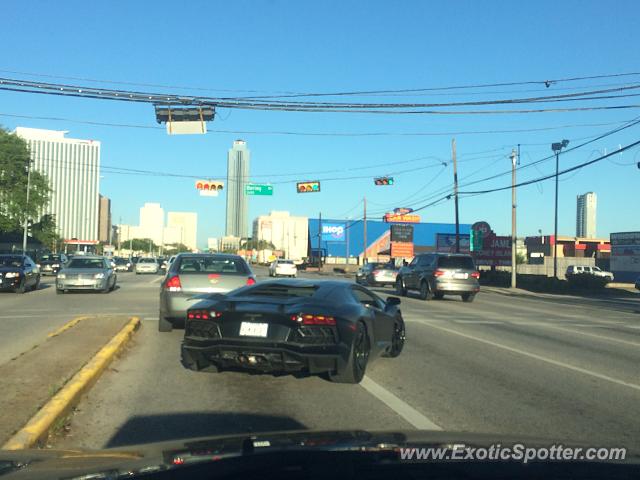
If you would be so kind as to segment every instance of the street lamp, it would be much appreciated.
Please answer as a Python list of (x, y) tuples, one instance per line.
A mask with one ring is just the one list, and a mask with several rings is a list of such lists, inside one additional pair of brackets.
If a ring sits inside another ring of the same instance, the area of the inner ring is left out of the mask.
[(570, 141), (565, 139), (560, 142), (553, 143), (551, 146), (552, 150), (555, 154), (556, 158), (555, 189), (555, 209), (554, 232), (554, 278), (557, 278), (557, 257), (558, 235), (558, 193), (559, 163), (559, 155), (562, 149), (567, 147)]

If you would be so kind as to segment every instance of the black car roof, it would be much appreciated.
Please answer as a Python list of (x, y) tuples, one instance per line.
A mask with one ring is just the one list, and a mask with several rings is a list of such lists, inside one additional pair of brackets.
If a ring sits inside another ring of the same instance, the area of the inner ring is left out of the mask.
[(190, 257), (200, 257), (205, 258), (212, 257), (216, 258), (239, 259), (244, 259), (239, 255), (234, 254), (212, 253), (180, 253), (175, 256), (176, 258), (181, 257), (179, 258)]

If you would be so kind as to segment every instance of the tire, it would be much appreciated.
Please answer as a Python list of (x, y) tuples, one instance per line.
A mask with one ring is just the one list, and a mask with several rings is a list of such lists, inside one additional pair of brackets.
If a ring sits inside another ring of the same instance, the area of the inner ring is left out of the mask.
[(434, 293), (433, 298), (437, 300), (442, 300), (444, 297), (444, 293), (439, 292), (435, 292), (437, 293)]
[(420, 285), (420, 289), (419, 298), (423, 300), (428, 301), (433, 299), (433, 293), (430, 288), (428, 284), (428, 282), (423, 280)]
[(26, 282), (27, 281), (23, 280), (20, 285), (20, 286), (14, 289), (14, 292), (20, 294), (24, 294), (26, 291)]
[(161, 332), (171, 332), (173, 328), (173, 323), (169, 320), (162, 316), (160, 316), (159, 319), (158, 330)]
[(56, 294), (63, 294), (65, 293), (63, 289), (57, 289), (56, 287)]
[(392, 339), (392, 343), (388, 350), (382, 354), (383, 357), (392, 358), (398, 357), (402, 351), (405, 343), (406, 335), (405, 325), (402, 317), (399, 314), (394, 323), (394, 329)]
[(465, 302), (470, 303), (474, 301), (475, 295), (474, 293), (466, 293), (461, 295), (462, 301)]
[(209, 362), (206, 363), (191, 354), (186, 352), (184, 348), (181, 348), (181, 363), (184, 368), (193, 371), (199, 372), (214, 373), (218, 373), (219, 371), (218, 367), (214, 364)]
[(407, 290), (404, 284), (404, 282), (402, 278), (398, 278), (396, 281), (395, 286), (396, 293), (400, 296), (407, 296)]
[(360, 320), (357, 324), (350, 356), (344, 370), (329, 374), (329, 377), (332, 382), (338, 383), (359, 384), (365, 374), (370, 352), (370, 346), (366, 328)]
[(38, 277), (36, 281), (36, 282), (32, 288), (32, 291), (37, 291), (39, 289), (40, 283), (40, 277)]

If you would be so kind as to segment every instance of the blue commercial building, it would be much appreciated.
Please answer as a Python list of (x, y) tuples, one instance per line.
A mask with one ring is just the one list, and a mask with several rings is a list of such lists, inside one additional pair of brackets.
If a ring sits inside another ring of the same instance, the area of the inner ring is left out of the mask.
[[(326, 219), (322, 218), (321, 248), (324, 256), (339, 257), (357, 257), (363, 253), (364, 241), (364, 222), (360, 220), (350, 221), (346, 220)], [(437, 234), (455, 234), (455, 224), (449, 223), (412, 223), (414, 234), (413, 242), (417, 252), (435, 250)], [(367, 220), (367, 243), (369, 247), (387, 231), (393, 223), (389, 223), (378, 220)], [(316, 251), (318, 247), (319, 220), (309, 218), (309, 240), (312, 251)], [(460, 224), (459, 230), (461, 235), (470, 234), (471, 224)]]

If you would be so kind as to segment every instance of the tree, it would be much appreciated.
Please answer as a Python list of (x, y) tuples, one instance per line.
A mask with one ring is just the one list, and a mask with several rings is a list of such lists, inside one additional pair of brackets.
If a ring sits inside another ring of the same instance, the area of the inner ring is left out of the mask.
[(273, 243), (265, 240), (260, 240), (250, 239), (245, 241), (241, 244), (241, 248), (246, 250), (250, 249), (259, 250), (270, 249), (274, 251), (275, 247)]
[(190, 252), (191, 250), (185, 245), (181, 243), (177, 243), (175, 244), (170, 244), (164, 247), (163, 252), (166, 255), (174, 255), (183, 252)]
[(517, 253), (516, 256), (516, 265), (526, 264), (527, 262), (527, 257), (525, 254), (521, 253)]
[[(21, 230), (26, 220), (40, 219), (40, 213), (48, 203), (51, 190), (45, 176), (34, 169), (30, 156), (28, 145), (23, 139), (0, 128), (0, 232), (16, 232)], [(29, 201), (27, 204), (27, 194), (28, 174), (29, 166), (31, 170), (30, 178)]]
[[(131, 250), (136, 251), (142, 251), (147, 252), (156, 250), (160, 247), (154, 244), (152, 240), (147, 238), (141, 239), (131, 239)], [(124, 242), (127, 243), (129, 242)]]
[(41, 217), (39, 222), (33, 224), (31, 228), (33, 237), (51, 249), (58, 251), (58, 247), (61, 242), (61, 239), (57, 232), (56, 228), (55, 215), (50, 214), (46, 214)]

